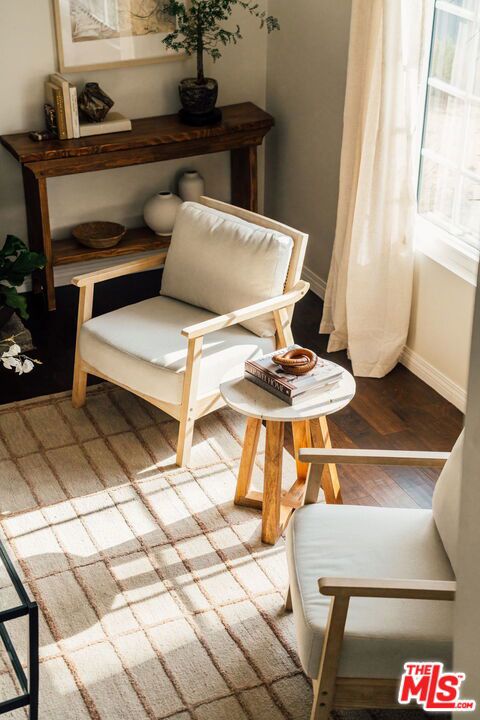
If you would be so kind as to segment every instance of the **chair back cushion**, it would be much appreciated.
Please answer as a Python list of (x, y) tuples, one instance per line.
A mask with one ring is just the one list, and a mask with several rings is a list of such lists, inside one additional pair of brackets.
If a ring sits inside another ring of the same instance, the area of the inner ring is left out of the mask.
[[(161, 294), (176, 299), (221, 315), (276, 296), (283, 293), (293, 247), (293, 239), (279, 232), (250, 223), (242, 219), (194, 202), (184, 202), (177, 215), (163, 274)], [(271, 337), (276, 333), (272, 313), (246, 321), (242, 326), (261, 337)]]
[(464, 431), (462, 431), (437, 481), (433, 497), (433, 513), (436, 525), (452, 567), (455, 573), (458, 559), (458, 543), (461, 485), (462, 466)]

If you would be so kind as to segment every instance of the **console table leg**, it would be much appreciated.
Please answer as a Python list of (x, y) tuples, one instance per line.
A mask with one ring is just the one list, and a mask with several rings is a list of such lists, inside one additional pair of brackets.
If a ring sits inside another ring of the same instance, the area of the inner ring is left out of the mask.
[(46, 266), (40, 273), (35, 273), (33, 279), (33, 292), (40, 292), (42, 286), (46, 293), (48, 309), (54, 311), (56, 307), (53, 268), (53, 259), (51, 233), (50, 226), (46, 178), (37, 178), (27, 165), (22, 166), (24, 190), (27, 214), (27, 223), (30, 247), (36, 251), (44, 253), (47, 261)]
[(258, 182), (257, 159), (257, 146), (246, 146), (248, 147), (232, 150), (231, 153), (231, 192), (232, 204), (237, 206), (254, 212), (258, 212)]

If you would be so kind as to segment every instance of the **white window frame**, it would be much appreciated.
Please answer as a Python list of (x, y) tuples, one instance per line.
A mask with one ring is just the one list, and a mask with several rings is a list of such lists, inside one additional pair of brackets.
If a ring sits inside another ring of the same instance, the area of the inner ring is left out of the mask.
[[(427, 215), (417, 213), (415, 228), (415, 249), (457, 275), (470, 284), (476, 287), (480, 256), (480, 250), (463, 241), (438, 224), (429, 220)], [(445, 0), (438, 0), (432, 2), (432, 39), (428, 55), (430, 55), (433, 44), (433, 13), (434, 7), (446, 10), (462, 18), (473, 19), (480, 16), (480, 4), (476, 14)], [(464, 95), (466, 94), (436, 79), (428, 79), (430, 62), (426, 61), (425, 66), (423, 85), (423, 94), (425, 98), (423, 124), (426, 118), (427, 86), (448, 90), (453, 95)], [(417, 177), (420, 178), (423, 133), (421, 128), (418, 139), (417, 170)], [(424, 149), (422, 154), (426, 157), (432, 157), (432, 153)]]

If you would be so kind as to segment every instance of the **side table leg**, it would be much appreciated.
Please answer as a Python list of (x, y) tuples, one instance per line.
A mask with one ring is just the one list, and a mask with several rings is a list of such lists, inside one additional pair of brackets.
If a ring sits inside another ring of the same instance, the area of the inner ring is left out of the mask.
[(307, 476), (309, 465), (308, 463), (302, 462), (298, 459), (298, 451), (302, 448), (307, 448), (311, 446), (310, 433), (308, 423), (308, 421), (294, 421), (292, 424), (292, 431), (297, 472), (297, 479), (305, 481)]
[[(327, 504), (343, 504), (337, 470), (335, 464), (324, 465), (322, 477), (322, 487), (324, 491)], [(309, 420), (312, 443), (312, 447), (317, 448), (332, 448), (327, 418), (323, 416), (318, 419)]]
[(262, 541), (274, 546), (280, 534), (281, 489), (284, 434), (284, 426), (283, 422), (266, 421), (266, 444), (262, 517)]
[(237, 482), (234, 503), (241, 506), (249, 492), (251, 484), (253, 470), (256, 456), (261, 426), (261, 420), (249, 417), (247, 420), (242, 453)]
[(257, 147), (254, 145), (243, 148), (231, 150), (231, 198), (232, 204), (237, 206), (254, 212), (258, 212)]
[(27, 224), (30, 247), (37, 252), (43, 252), (46, 257), (46, 265), (43, 271), (34, 274), (33, 283), (34, 292), (40, 292), (42, 285), (46, 293), (46, 297), (49, 310), (56, 310), (53, 268), (53, 258), (46, 178), (37, 178), (29, 167), (24, 165), (22, 169), (27, 216)]

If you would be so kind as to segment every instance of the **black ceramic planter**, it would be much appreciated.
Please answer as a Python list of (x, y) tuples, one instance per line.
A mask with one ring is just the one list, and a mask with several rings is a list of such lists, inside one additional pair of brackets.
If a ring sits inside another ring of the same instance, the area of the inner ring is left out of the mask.
[(199, 83), (196, 78), (186, 78), (180, 82), (179, 87), (180, 98), (182, 105), (182, 109), (179, 114), (181, 118), (186, 124), (199, 126), (212, 124), (221, 120), (221, 111), (215, 107), (218, 95), (218, 84), (216, 80), (211, 78), (206, 78), (204, 83)]

